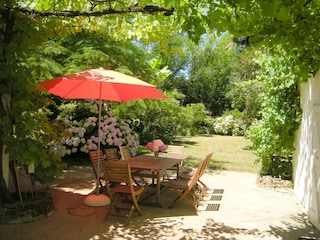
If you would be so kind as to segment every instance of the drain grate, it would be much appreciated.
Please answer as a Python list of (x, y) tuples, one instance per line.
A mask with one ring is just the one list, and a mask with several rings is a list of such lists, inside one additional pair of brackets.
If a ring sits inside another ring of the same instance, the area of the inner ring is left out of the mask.
[(219, 210), (220, 204), (208, 204), (205, 210), (206, 211), (218, 211)]
[(223, 194), (224, 190), (225, 189), (214, 189), (212, 193), (213, 194)]
[(220, 201), (222, 199), (222, 195), (212, 195), (210, 199), (212, 201)]

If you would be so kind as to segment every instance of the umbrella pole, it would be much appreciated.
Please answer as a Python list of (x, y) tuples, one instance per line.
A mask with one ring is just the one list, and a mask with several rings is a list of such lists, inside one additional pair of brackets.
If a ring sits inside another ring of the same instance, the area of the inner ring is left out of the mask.
[(111, 202), (110, 198), (106, 195), (104, 194), (100, 194), (99, 187), (100, 164), (100, 145), (101, 138), (100, 134), (101, 130), (101, 117), (102, 101), (100, 97), (99, 102), (99, 106), (98, 125), (98, 161), (96, 181), (96, 186), (95, 193), (93, 194), (88, 195), (85, 199), (84, 202), (85, 205), (93, 207), (100, 207), (109, 205)]
[(101, 155), (100, 157), (101, 139), (101, 133), (100, 135), (101, 129), (101, 117), (102, 105), (102, 101), (103, 100), (99, 99), (98, 116), (98, 160), (97, 173), (98, 171), (96, 182), (96, 194), (98, 195), (100, 193), (99, 188), (99, 181), (100, 167), (100, 163)]

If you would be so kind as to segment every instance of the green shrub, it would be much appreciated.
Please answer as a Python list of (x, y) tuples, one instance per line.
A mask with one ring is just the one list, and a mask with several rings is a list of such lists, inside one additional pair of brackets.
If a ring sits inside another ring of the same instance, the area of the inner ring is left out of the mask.
[(181, 106), (179, 100), (175, 98), (177, 95), (170, 93), (165, 94), (169, 97), (166, 99), (155, 99), (134, 101), (120, 104), (112, 103), (115, 114), (123, 119), (130, 119), (132, 123), (131, 125), (133, 130), (139, 134), (140, 144), (144, 145), (154, 139), (161, 139), (163, 142), (168, 143), (172, 142), (176, 136), (181, 135), (185, 136), (188, 135), (195, 135), (204, 128), (207, 115), (207, 113), (203, 104), (190, 104), (185, 107)]
[(274, 177), (278, 177), (287, 179), (292, 177), (292, 156), (281, 156), (275, 155), (263, 159), (261, 173), (266, 175), (270, 175)]
[(271, 156), (288, 156), (292, 155), (295, 149), (294, 144), (294, 132), (298, 129), (301, 119), (301, 111), (298, 84), (301, 76), (295, 74), (296, 66), (284, 51), (280, 51), (279, 57), (273, 57), (261, 54), (260, 61), (262, 68), (256, 75), (257, 80), (261, 83), (261, 91), (259, 97), (262, 103), (261, 118), (257, 123), (252, 125), (246, 133), (246, 136), (251, 140), (253, 152), (259, 157), (262, 163), (262, 170), (270, 173), (278, 175), (278, 173), (272, 165), (281, 163)]
[(213, 130), (215, 134), (222, 135), (243, 136), (248, 126), (244, 118), (244, 114), (237, 110), (233, 110), (231, 111), (225, 112), (221, 117), (217, 117), (213, 122)]

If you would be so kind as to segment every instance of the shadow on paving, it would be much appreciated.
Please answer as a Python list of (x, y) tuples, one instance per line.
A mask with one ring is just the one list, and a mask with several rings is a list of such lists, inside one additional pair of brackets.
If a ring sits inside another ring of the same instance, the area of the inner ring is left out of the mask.
[[(124, 219), (120, 217), (110, 216), (106, 223), (106, 231), (93, 236), (89, 239), (180, 239), (213, 239), (230, 240), (243, 239), (247, 240), (254, 239), (273, 239), (294, 240), (299, 238), (299, 236), (307, 236), (312, 237), (319, 236), (319, 231), (315, 232), (314, 228), (308, 221), (304, 214), (300, 214), (296, 216), (292, 216), (288, 219), (282, 221), (284, 227), (269, 225), (267, 230), (263, 230), (255, 228), (251, 229), (245, 228), (234, 227), (214, 220), (214, 212), (212, 212), (212, 217), (210, 218), (204, 216), (201, 211), (197, 212), (193, 211), (190, 206), (183, 202), (171, 209), (166, 208), (171, 203), (167, 199), (173, 200), (175, 193), (169, 190), (165, 192), (163, 197), (164, 201), (164, 208), (155, 208), (142, 206), (143, 212), (143, 216), (134, 215), (128, 227), (123, 225)], [(290, 220), (294, 220), (294, 226)]]
[[(201, 211), (197, 212), (184, 202), (179, 203), (172, 209), (167, 208), (177, 195), (173, 190), (165, 190), (161, 195), (161, 201), (164, 207), (160, 208), (150, 207), (141, 205), (143, 216), (134, 215), (129, 225), (124, 227), (125, 218), (109, 216), (107, 222), (103, 222), (108, 207), (94, 208), (88, 207), (83, 204), (84, 199), (94, 188), (94, 180), (92, 176), (92, 169), (82, 167), (78, 169), (74, 168), (65, 172), (65, 175), (54, 181), (49, 189), (54, 201), (55, 211), (44, 220), (26, 224), (0, 224), (0, 239), (31, 240), (41, 239), (52, 240), (74, 239), (78, 240), (105, 239), (153, 239), (160, 240), (179, 239), (183, 240), (192, 239), (250, 240), (263, 239), (274, 240), (272, 239), (295, 240), (301, 236), (320, 237), (319, 231), (314, 228), (308, 221), (307, 217), (302, 213), (294, 215), (290, 210), (288, 214), (281, 214), (281, 210), (277, 204), (274, 208), (270, 207), (277, 203), (266, 205), (263, 209), (249, 208), (243, 208), (264, 200), (247, 198), (242, 199), (243, 209), (239, 208), (239, 198), (243, 196), (251, 196), (248, 191), (245, 195), (241, 189), (240, 196), (231, 190), (237, 182), (231, 181), (231, 185), (226, 184), (228, 178), (244, 179), (244, 175), (222, 174), (207, 175), (207, 183), (219, 183), (218, 189), (224, 189), (224, 192), (219, 192), (223, 199), (214, 199), (213, 203), (220, 203), (221, 207), (216, 211)], [(255, 180), (254, 175), (249, 175), (250, 183), (255, 187)], [(264, 190), (260, 188), (257, 196), (261, 197)], [(249, 214), (258, 213), (253, 218)], [(279, 197), (280, 202), (287, 198)], [(249, 183), (245, 182), (248, 189)], [(267, 194), (264, 199), (269, 199)], [(269, 189), (267, 193), (273, 193)]]
[(266, 231), (271, 235), (277, 236), (280, 239), (288, 240), (291, 239), (293, 240), (303, 236), (312, 239), (316, 239), (316, 240), (320, 239), (319, 231), (313, 227), (309, 221), (308, 223), (308, 219), (306, 214), (299, 214), (294, 216), (290, 216), (290, 219), (297, 223), (303, 227), (297, 227), (293, 226), (287, 221), (283, 221), (283, 224), (287, 226), (286, 228), (282, 228), (277, 226), (270, 225), (270, 230)]
[[(110, 239), (223, 239), (230, 240), (235, 239), (239, 239), (235, 236), (239, 235), (252, 236), (256, 236), (259, 231), (228, 227), (222, 223), (217, 223), (211, 219), (207, 219), (204, 226), (200, 229), (195, 229), (191, 227), (183, 227), (183, 223), (185, 219), (183, 217), (180, 219), (161, 218), (140, 220), (126, 227), (116, 224), (115, 225), (111, 224), (107, 227), (107, 231), (99, 237)], [(95, 236), (91, 239), (97, 239), (97, 236)]]
[[(128, 226), (124, 226), (119, 221), (114, 223), (110, 222), (106, 223), (107, 227), (104, 233), (95, 235), (90, 239), (182, 239), (180, 240), (189, 239), (215, 239), (226, 240), (247, 239), (245, 240), (254, 239), (270, 239), (271, 235), (275, 239), (292, 240), (299, 239), (300, 236), (307, 236), (311, 237), (316, 236), (311, 227), (312, 226), (307, 225), (303, 228), (298, 228), (288, 225), (288, 228), (282, 228), (275, 226), (269, 226), (270, 230), (266, 231), (262, 231), (258, 229), (253, 229), (237, 228), (226, 225), (225, 224), (216, 222), (212, 219), (206, 219), (203, 226), (201, 228), (197, 227), (197, 223), (195, 221), (193, 226), (184, 226), (184, 221), (189, 221), (187, 217), (175, 218), (166, 217), (168, 218), (160, 218), (134, 219), (137, 220)], [(300, 218), (303, 216), (292, 217), (295, 218)]]

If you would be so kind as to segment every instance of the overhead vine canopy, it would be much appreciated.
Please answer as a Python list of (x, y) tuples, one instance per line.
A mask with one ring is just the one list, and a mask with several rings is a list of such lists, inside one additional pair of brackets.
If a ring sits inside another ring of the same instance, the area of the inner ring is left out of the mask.
[(139, 1), (125, 0), (44, 0), (5, 0), (0, 3), (1, 23), (0, 28), (4, 27), (4, 21), (10, 19), (9, 15), (19, 13), (29, 17), (32, 23), (40, 25), (39, 29), (44, 28), (58, 34), (70, 31), (70, 26), (74, 29), (80, 28), (103, 29), (116, 38), (130, 38), (134, 37), (148, 41), (162, 40), (170, 32), (186, 31), (193, 39), (198, 40), (200, 35), (208, 31), (217, 30), (221, 32), (228, 31), (235, 35), (238, 42), (245, 44), (254, 44), (272, 49), (276, 45), (280, 45), (301, 61), (313, 72), (319, 68), (319, 57), (320, 33), (318, 25), (320, 18), (320, 2), (315, 0), (229, 0), (212, 1), (206, 0), (161, 0), (153, 1), (143, 0)]
[[(0, 2), (0, 28), (5, 40), (9, 41), (10, 37), (10, 29), (14, 26), (17, 30), (21, 29), (22, 31), (29, 27), (34, 29), (35, 33), (41, 34), (43, 38), (50, 37), (60, 37), (73, 31), (79, 31), (83, 28), (94, 30), (103, 30), (115, 38), (128, 39), (145, 37), (147, 41), (154, 39), (154, 33), (160, 35), (161, 30), (157, 30), (158, 22), (165, 20), (170, 22), (170, 17), (174, 10), (172, 7), (163, 7), (159, 5), (148, 4), (147, 1), (139, 1), (139, 3), (131, 1), (93, 0), (61, 1), (43, 0), (39, 1), (29, 0), (25, 1), (17, 0), (7, 0)], [(172, 26), (172, 24), (168, 22), (168, 29)]]
[(320, 39), (319, 23), (320, 21), (320, 1), (314, 0), (269, 0), (271, 1), (259, 0), (252, 1), (246, 0), (226, 0), (224, 1), (217, 1), (209, 6), (207, 13), (208, 17), (208, 25), (221, 31), (227, 30), (234, 34), (242, 43), (255, 45), (272, 50), (277, 46), (279, 46), (296, 59), (296, 64), (300, 71), (314, 74), (320, 67), (320, 51), (319, 53)]
[[(260, 0), (222, 0), (218, 1), (200, 0), (188, 1), (174, 0), (170, 1), (166, 0), (151, 1), (145, 0), (140, 1), (122, 0), (80, 0), (76, 1), (70, 0), (43, 0), (39, 1), (33, 0), (22, 1), (18, 0), (4, 0), (0, 5), (0, 12), (3, 19), (7, 13), (19, 12), (28, 15), (36, 21), (45, 17), (63, 17), (67, 18), (86, 17), (75, 20), (71, 26), (90, 26), (91, 28), (104, 26), (109, 29), (121, 30), (115, 26), (121, 23), (122, 31), (126, 31), (128, 26), (135, 27), (139, 24), (150, 29), (153, 23), (163, 30), (164, 29), (160, 24), (170, 23), (166, 27), (173, 24), (190, 34), (194, 39), (198, 39), (200, 35), (209, 30), (229, 31), (236, 36), (244, 43), (259, 43), (269, 47), (278, 44), (297, 53), (302, 57), (306, 55), (311, 56), (315, 59), (319, 58), (317, 52), (319, 37), (318, 25), (320, 16), (320, 2), (313, 0), (272, 0), (268, 1)], [(120, 15), (128, 15), (126, 22), (120, 22)], [(103, 17), (106, 22), (102, 24), (100, 19), (87, 17)], [(60, 18), (60, 22), (64, 27), (67, 20)], [(173, 16), (170, 18), (165, 16)], [(148, 22), (142, 20), (150, 20)], [(303, 51), (297, 49), (304, 49)]]

